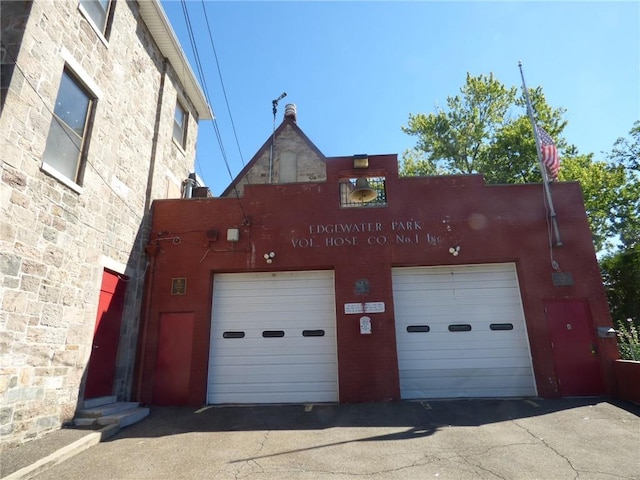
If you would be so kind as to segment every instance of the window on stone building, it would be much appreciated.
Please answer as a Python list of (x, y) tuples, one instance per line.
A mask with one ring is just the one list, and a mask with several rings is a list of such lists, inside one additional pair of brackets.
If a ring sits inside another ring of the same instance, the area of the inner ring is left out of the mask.
[(15, 65), (12, 55), (10, 55), (9, 51), (3, 43), (0, 47), (0, 113), (2, 112), (6, 97), (8, 93)]
[(373, 176), (369, 177), (345, 178), (340, 180), (339, 184), (340, 200), (340, 206), (352, 208), (373, 207), (385, 206), (387, 202), (385, 177), (379, 176)]
[(43, 158), (43, 165), (48, 170), (53, 169), (56, 176), (60, 175), (74, 183), (79, 185), (82, 172), (82, 153), (86, 146), (86, 131), (94, 99), (72, 73), (65, 69), (63, 73), (56, 101)]
[(173, 137), (180, 147), (184, 148), (186, 144), (186, 128), (188, 119), (188, 115), (185, 109), (179, 101), (177, 101), (174, 116)]
[(81, 11), (88, 19), (97, 32), (105, 38), (108, 38), (109, 28), (110, 30), (112, 4), (115, 2), (111, 0), (80, 0), (79, 7)]

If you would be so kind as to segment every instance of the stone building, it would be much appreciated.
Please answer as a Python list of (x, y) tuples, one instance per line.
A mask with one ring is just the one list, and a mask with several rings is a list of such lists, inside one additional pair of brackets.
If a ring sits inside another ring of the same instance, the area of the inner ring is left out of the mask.
[(15, 444), (39, 437), (71, 419), (80, 400), (110, 394), (127, 401), (131, 396), (139, 318), (147, 260), (144, 247), (148, 236), (149, 207), (154, 199), (179, 198), (194, 165), (198, 121), (212, 118), (211, 110), (158, 0), (134, 1), (58, 0), (0, 1), (2, 62), (0, 132), (0, 443)]
[(486, 185), (481, 175), (399, 177), (396, 155), (351, 155), (325, 158), (298, 126), (294, 107), (289, 106), (284, 120), (220, 198), (153, 201), (145, 303), (142, 316), (137, 398), (145, 403), (161, 405), (181, 404), (359, 402), (431, 398), (500, 397), (559, 397), (616, 394), (612, 363), (618, 356), (615, 336), (578, 182), (553, 183), (553, 197), (562, 241), (551, 240), (542, 184)]

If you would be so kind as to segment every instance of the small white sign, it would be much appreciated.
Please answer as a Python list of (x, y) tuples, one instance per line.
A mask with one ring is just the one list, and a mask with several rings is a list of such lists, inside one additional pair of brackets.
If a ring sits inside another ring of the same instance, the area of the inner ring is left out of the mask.
[(359, 319), (360, 321), (360, 333), (363, 334), (371, 334), (372, 332), (371, 324), (371, 320), (369, 316), (364, 316)]
[(345, 314), (376, 313), (385, 313), (385, 302), (366, 302), (364, 305), (364, 311), (362, 303), (345, 303), (344, 308)]

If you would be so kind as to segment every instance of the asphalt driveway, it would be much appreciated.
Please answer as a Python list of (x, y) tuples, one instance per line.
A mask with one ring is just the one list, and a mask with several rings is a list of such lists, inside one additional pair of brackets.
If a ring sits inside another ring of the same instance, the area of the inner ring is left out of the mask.
[(407, 402), (342, 405), (304, 405), (180, 408), (154, 408), (148, 418), (38, 476), (36, 480), (133, 479), (240, 479), (255, 480), (280, 479), (491, 479), (640, 479), (640, 408), (630, 404), (614, 404), (601, 399), (522, 400), (505, 399)]

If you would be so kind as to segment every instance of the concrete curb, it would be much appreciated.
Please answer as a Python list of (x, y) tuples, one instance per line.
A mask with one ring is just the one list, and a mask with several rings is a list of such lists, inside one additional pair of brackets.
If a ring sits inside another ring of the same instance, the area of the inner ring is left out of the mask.
[(117, 433), (120, 429), (119, 425), (115, 424), (111, 424), (97, 431), (89, 433), (85, 436), (45, 457), (30, 465), (8, 475), (1, 480), (28, 480), (56, 465), (57, 465), (91, 447), (109, 438)]

